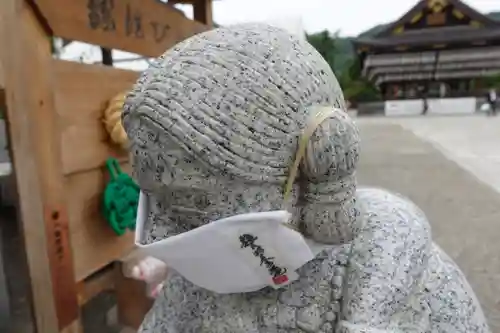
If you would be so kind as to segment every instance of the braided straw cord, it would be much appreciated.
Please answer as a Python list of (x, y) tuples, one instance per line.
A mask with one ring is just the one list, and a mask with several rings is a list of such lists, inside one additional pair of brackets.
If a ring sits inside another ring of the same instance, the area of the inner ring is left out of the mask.
[(123, 92), (118, 94), (109, 101), (107, 107), (104, 111), (103, 121), (106, 129), (113, 143), (119, 146), (123, 149), (128, 149), (128, 138), (124, 128), (121, 121), (124, 103), (126, 98), (127, 92)]

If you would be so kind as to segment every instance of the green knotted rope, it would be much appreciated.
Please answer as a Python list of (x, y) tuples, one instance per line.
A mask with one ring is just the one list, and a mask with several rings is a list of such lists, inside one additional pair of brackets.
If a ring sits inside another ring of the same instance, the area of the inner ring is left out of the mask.
[(110, 179), (104, 191), (103, 202), (103, 213), (106, 220), (117, 235), (122, 235), (128, 230), (135, 230), (135, 226), (139, 196), (139, 187), (128, 174), (122, 172), (117, 159), (109, 158), (106, 162), (106, 166), (110, 174)]

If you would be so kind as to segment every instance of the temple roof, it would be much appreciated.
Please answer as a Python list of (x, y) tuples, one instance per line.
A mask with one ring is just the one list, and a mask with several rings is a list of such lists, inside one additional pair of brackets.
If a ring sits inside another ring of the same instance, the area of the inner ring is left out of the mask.
[(374, 54), (369, 54), (365, 57), (362, 75), (378, 84), (385, 82), (398, 81), (406, 81), (437, 78), (445, 79), (460, 78), (481, 77), (500, 73), (500, 46), (484, 46), (475, 48), (466, 48), (459, 50), (441, 50), (440, 52), (430, 51), (415, 52), (410, 51), (406, 52), (394, 52)]
[(481, 41), (495, 39), (500, 40), (500, 22), (477, 11), (459, 0), (421, 0), (397, 21), (382, 27), (372, 36), (362, 36), (354, 42), (359, 45), (374, 46), (406, 46), (415, 45)]
[(410, 46), (415, 45), (449, 43), (458, 42), (473, 42), (483, 40), (488, 40), (495, 39), (500, 40), (500, 28), (495, 29), (489, 28), (476, 29), (468, 27), (455, 26), (453, 27), (446, 27), (408, 32), (397, 35), (380, 38), (364, 38), (362, 37), (355, 40), (355, 43), (359, 45), (384, 46), (406, 45)]

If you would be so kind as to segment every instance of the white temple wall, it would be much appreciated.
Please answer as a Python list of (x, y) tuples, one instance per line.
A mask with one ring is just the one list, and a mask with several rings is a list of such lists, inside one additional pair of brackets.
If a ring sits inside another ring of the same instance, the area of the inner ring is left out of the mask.
[[(466, 115), (476, 113), (477, 102), (475, 97), (466, 97), (464, 98), (434, 98), (428, 99), (428, 115), (434, 114), (435, 115)], [(385, 102), (384, 109), (385, 116), (412, 116), (421, 115), (423, 108), (423, 100), (389, 100)]]

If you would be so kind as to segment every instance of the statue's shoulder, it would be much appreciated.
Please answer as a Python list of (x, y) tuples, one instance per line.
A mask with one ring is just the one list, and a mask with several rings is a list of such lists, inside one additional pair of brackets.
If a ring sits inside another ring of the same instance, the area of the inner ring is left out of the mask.
[(413, 233), (416, 236), (425, 236), (426, 239), (430, 237), (430, 226), (424, 212), (414, 203), (409, 199), (402, 195), (391, 191), (379, 188), (359, 188), (356, 193), (356, 198), (361, 214), (361, 222), (364, 229), (380, 230), (384, 230), (395, 235), (400, 235)]
[(362, 187), (357, 190), (356, 195), (356, 199), (360, 207), (364, 209), (365, 213), (369, 213), (373, 214), (382, 213), (386, 214), (387, 211), (398, 212), (405, 211), (412, 214), (421, 215), (425, 219), (425, 215), (421, 209), (413, 202), (402, 194), (385, 189), (372, 187)]

